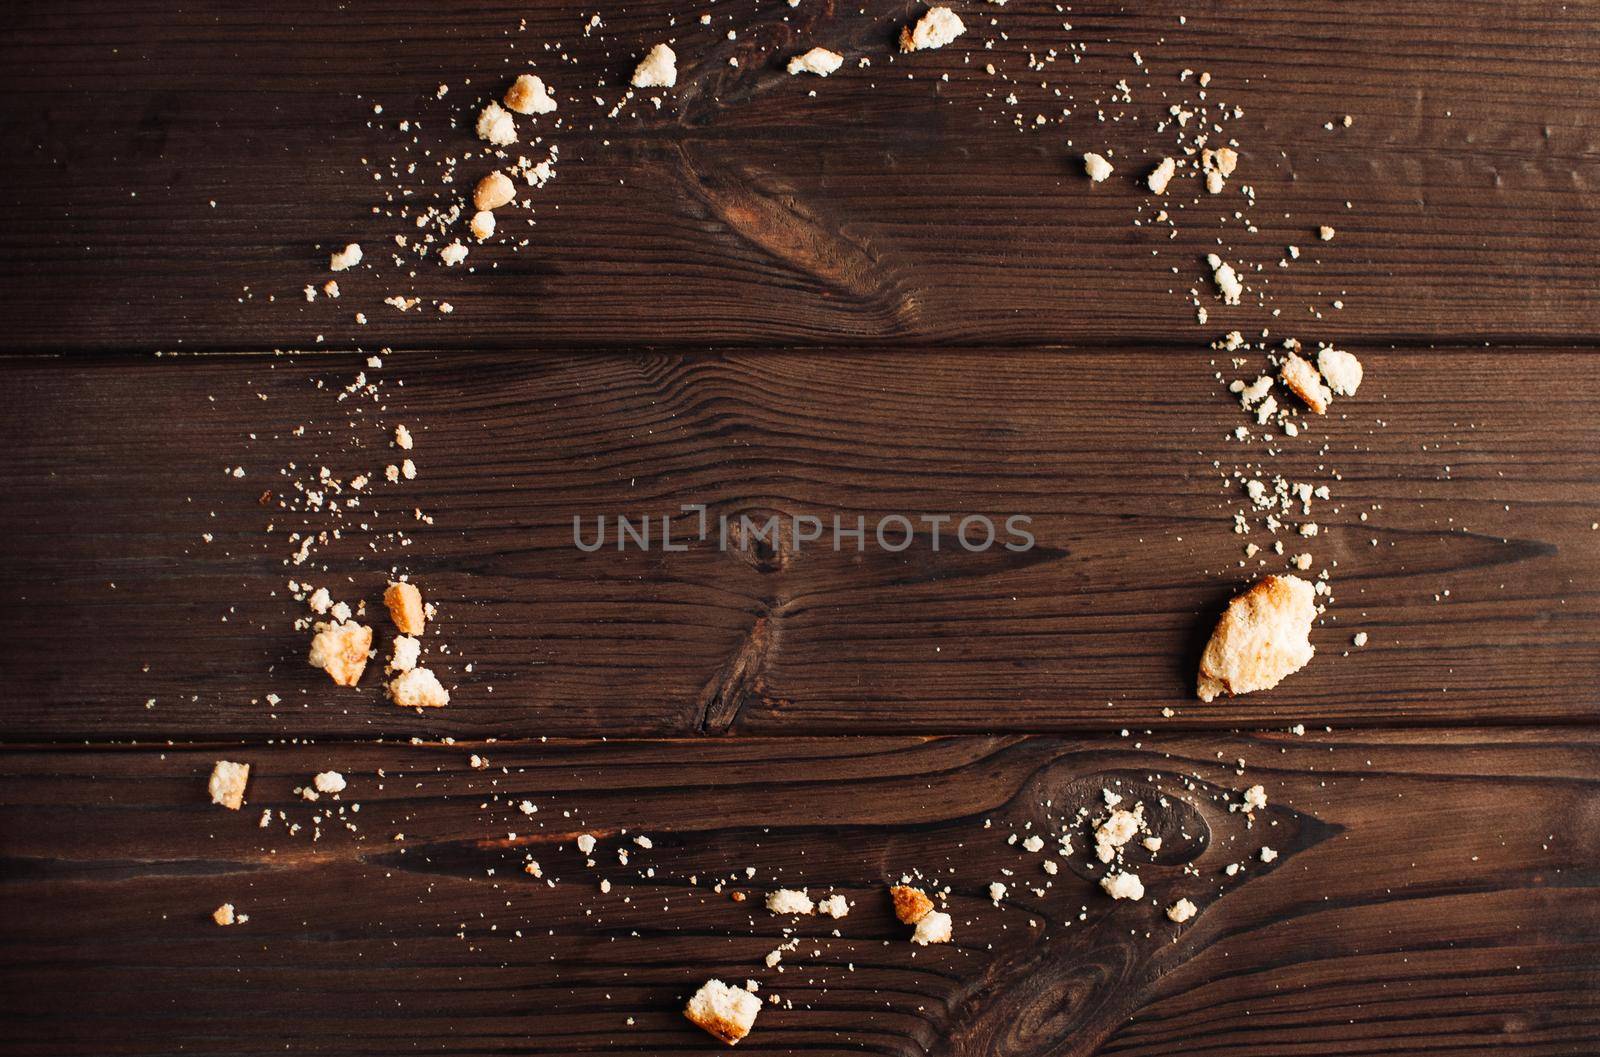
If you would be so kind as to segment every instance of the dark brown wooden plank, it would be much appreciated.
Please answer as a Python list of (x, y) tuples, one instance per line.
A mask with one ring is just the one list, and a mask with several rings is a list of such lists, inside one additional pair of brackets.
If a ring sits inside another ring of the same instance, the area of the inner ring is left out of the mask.
[[(121, 362), (92, 367), (12, 362), (3, 373), (16, 408), (4, 421), (0, 659), (10, 691), (4, 738), (493, 736), (1115, 729), (1167, 722), (1209, 727), (1593, 721), (1599, 656), (1596, 531), (1600, 434), (1589, 396), (1600, 383), (1600, 360), (1581, 353), (1517, 356), (1458, 349), (1421, 353), (1362, 350), (1369, 380), (1293, 442), (1239, 444), (1230, 433), (1244, 418), (1215, 375), (1235, 376), (1225, 357), (1089, 352), (492, 359), (393, 355), (368, 381), (382, 381), (378, 398), (339, 396), (362, 364), (352, 357)], [(1214, 614), (1239, 584), (1285, 560), (1241, 567), (1245, 542), (1272, 543), (1266, 531), (1234, 535), (1233, 514), (1248, 504), (1228, 473), (1238, 466), (1331, 485), (1315, 541), (1284, 533), (1330, 571), (1334, 602), (1313, 637), (1321, 656), (1276, 691), (1203, 706), (1192, 695), (1193, 666)], [(843, 516), (1029, 514), (1039, 546), (1027, 553), (935, 551), (925, 530), (903, 554), (782, 548), (765, 554), (694, 541), (686, 552), (579, 552), (572, 544), (573, 515), (663, 515), (700, 501), (715, 514)], [(375, 664), (358, 690), (340, 690), (307, 664), (290, 578), (375, 606), (392, 567), (416, 576), (442, 610), (428, 641), (455, 703), (422, 717), (384, 703)], [(341, 481), (366, 472), (380, 481), (343, 521), (276, 508), (322, 465)], [(415, 432), (416, 481), (381, 484), (396, 421)], [(339, 528), (345, 533), (296, 567), (292, 532)]]
[[(887, 45), (914, 5), (720, 2), (711, 28), (682, 6), (651, 0), (604, 12), (605, 26), (585, 36), (585, 5), (478, 3), (469, 14), (421, 1), (353, 6), (291, 0), (263, 13), (231, 3), (55, 3), (13, 11), (0, 46), (0, 117), (12, 148), (0, 166), (0, 190), (12, 214), (0, 239), (0, 303), (13, 349), (306, 347), (316, 343), (482, 348), (546, 344), (883, 342), (991, 344), (1205, 339), (1184, 293), (1207, 288), (1200, 257), (1218, 245), (1263, 266), (1274, 307), (1326, 340), (1515, 337), (1593, 341), (1600, 328), (1593, 288), (1600, 215), (1586, 187), (1594, 166), (1597, 9), (1547, 0), (1389, 3), (1378, 0), (1270, 0), (1242, 10), (1185, 3), (963, 4), (974, 31), (943, 52), (896, 59)], [(367, 165), (459, 154), (475, 146), (467, 130), (446, 131), (533, 55), (565, 95), (560, 175), (541, 195), (528, 249), (476, 249), (477, 273), (349, 273), (339, 302), (303, 303), (300, 288), (323, 277), (329, 247), (357, 237), (372, 251), (398, 229), (370, 215), (380, 188)], [(1258, 235), (1222, 218), (1244, 202), (1238, 194), (1184, 205), (1176, 241), (1159, 225), (1135, 228), (1137, 174), (1173, 145), (1155, 125), (1198, 88), (1177, 78), (1185, 67), (1214, 74), (1209, 98), (1244, 108), (1235, 122)], [(642, 46), (671, 34), (684, 65), (674, 106), (639, 106), (613, 121), (589, 98), (598, 80), (609, 106)], [(788, 78), (782, 60), (812, 42), (844, 49), (848, 68), (824, 82)], [(1112, 150), (1124, 164), (1113, 184), (1090, 190), (1078, 161), (1084, 149)], [(395, 292), (449, 300), (456, 313), (399, 313), (379, 302)], [(1212, 324), (1254, 328), (1274, 321), (1264, 309), (1212, 307)], [(1074, 116), (1024, 133), (1012, 121), (1066, 107)], [(1288, 242), (1308, 248), (1301, 264), (1275, 267)], [(422, 122), (417, 147), (394, 126), (403, 118)], [(1321, 222), (1342, 232), (1326, 247), (1311, 235)], [(1060, 57), (1041, 73), (1026, 64), (1054, 48)], [(1113, 100), (1126, 78), (1133, 102)]]
[[(997, 738), (269, 747), (262, 746), (0, 753), (1, 829), (6, 1052), (24, 1054), (514, 1053), (713, 1052), (676, 1013), (685, 995), (709, 976), (756, 980), (785, 1001), (765, 1009), (741, 1052), (919, 1054), (1350, 1055), (1589, 1054), (1600, 1039), (1600, 851), (1591, 822), (1600, 805), (1600, 748), (1592, 733), (1566, 729), (1243, 737), (1151, 736), (1093, 741)], [(1140, 851), (1145, 903), (1114, 903), (1098, 892), (1083, 833), (1053, 879), (1009, 835), (1048, 834), (1106, 789), (1142, 802), (1164, 845), (1154, 858)], [(882, 887), (911, 870), (948, 885), (957, 942), (918, 950), (888, 914)], [(802, 919), (782, 973), (763, 964), (794, 924), (759, 907), (763, 893), (782, 884), (845, 892), (856, 906), (841, 922)], [(206, 803), (204, 777), (218, 755), (254, 764), (247, 808), (236, 816)], [(310, 821), (335, 809), (298, 800), (293, 791), (327, 767), (346, 774), (342, 823)], [(1160, 909), (1182, 894), (1202, 907), (1190, 925), (1174, 927)], [(1255, 782), (1270, 800), (1250, 823), (1230, 806)], [(221, 930), (207, 916), (225, 900), (251, 919)], [(591, 869), (572, 845), (580, 831), (600, 837)], [(539, 861), (549, 886), (520, 871), (528, 856)], [(1003, 907), (987, 897), (996, 879), (1011, 886)]]

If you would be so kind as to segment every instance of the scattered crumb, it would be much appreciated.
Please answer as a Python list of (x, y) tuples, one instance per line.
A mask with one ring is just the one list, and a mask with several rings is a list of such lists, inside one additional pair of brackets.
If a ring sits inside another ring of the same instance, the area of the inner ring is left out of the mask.
[(676, 54), (669, 46), (663, 43), (658, 43), (651, 48), (636, 68), (631, 79), (631, 84), (637, 88), (665, 87), (670, 88), (675, 86), (677, 79)]
[(951, 43), (965, 32), (966, 28), (959, 16), (948, 7), (932, 7), (914, 25), (903, 27), (899, 39), (900, 51), (907, 52), (936, 49)]
[(250, 771), (250, 765), (220, 760), (215, 762), (214, 767), (208, 782), (208, 789), (213, 803), (235, 811), (241, 809)]
[(843, 62), (843, 55), (821, 47), (815, 47), (790, 59), (787, 65), (787, 72), (791, 75), (798, 75), (802, 73), (811, 73), (825, 78), (839, 69)]
[(308, 658), (309, 665), (326, 670), (337, 685), (351, 687), (356, 686), (371, 655), (372, 628), (350, 621), (339, 623), (317, 623)]
[(744, 988), (726, 984), (715, 978), (706, 982), (691, 998), (684, 1011), (685, 1017), (714, 1037), (730, 1045), (734, 1044), (748, 1035), (761, 1008), (761, 1000)]
[(414, 584), (404, 581), (393, 581), (388, 584), (384, 596), (384, 601), (393, 622), (402, 635), (419, 636), (424, 632), (426, 620), (425, 609), (420, 591)]
[(1231, 601), (1208, 642), (1201, 661), (1197, 693), (1201, 699), (1208, 702), (1221, 694), (1240, 694), (1274, 688), (1282, 679), (1308, 664), (1315, 652), (1309, 641), (1310, 628), (1316, 616), (1315, 591), (1310, 583), (1292, 575), (1266, 576)]
[(419, 667), (403, 672), (388, 685), (389, 693), (392, 701), (399, 707), (442, 707), (449, 704), (450, 696), (431, 670)]

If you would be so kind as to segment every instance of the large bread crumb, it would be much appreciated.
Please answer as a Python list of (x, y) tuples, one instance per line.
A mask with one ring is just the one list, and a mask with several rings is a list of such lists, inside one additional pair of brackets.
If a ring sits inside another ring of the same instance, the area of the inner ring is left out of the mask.
[(350, 621), (342, 623), (317, 623), (308, 658), (309, 665), (325, 669), (337, 685), (354, 687), (359, 681), (371, 652), (372, 628)]
[(1322, 375), (1327, 381), (1333, 392), (1343, 396), (1354, 396), (1363, 378), (1363, 366), (1353, 354), (1329, 347), (1319, 351), (1317, 365)]
[(542, 79), (536, 75), (522, 74), (517, 77), (506, 93), (504, 99), (505, 106), (511, 110), (524, 115), (540, 115), (554, 112), (558, 107), (556, 100), (550, 95)]
[(834, 72), (844, 65), (844, 56), (835, 51), (830, 51), (826, 48), (814, 48), (789, 60), (789, 73), (790, 77), (805, 73), (813, 73), (820, 77), (825, 77)]
[(479, 138), (497, 146), (507, 146), (518, 141), (513, 115), (495, 102), (490, 102), (480, 113), (476, 123), (476, 132)]
[(716, 1038), (731, 1046), (748, 1035), (761, 1008), (760, 998), (741, 987), (729, 985), (717, 979), (710, 979), (690, 999), (684, 1011), (686, 1018)]
[(641, 88), (661, 87), (670, 88), (675, 86), (677, 78), (676, 55), (672, 48), (663, 43), (658, 43), (648, 51), (633, 73), (631, 83), (634, 87)]
[(1240, 304), (1244, 287), (1232, 266), (1214, 253), (1209, 253), (1205, 259), (1213, 271), (1213, 279), (1223, 297), (1224, 303), (1230, 305)]
[(1213, 633), (1202, 656), (1197, 687), (1198, 697), (1207, 702), (1222, 694), (1240, 694), (1271, 688), (1309, 662), (1315, 652), (1308, 637), (1316, 612), (1314, 587), (1308, 582), (1292, 575), (1266, 576), (1231, 601)]
[(840, 894), (834, 894), (817, 902), (816, 906), (818, 913), (836, 919), (845, 918), (849, 913), (850, 905), (846, 897)]
[(932, 7), (913, 25), (902, 28), (899, 40), (900, 51), (905, 52), (935, 49), (949, 44), (965, 32), (965, 25), (954, 11), (946, 7)]
[(516, 193), (515, 185), (510, 178), (497, 169), (480, 179), (474, 190), (474, 207), (480, 211), (490, 211), (503, 206), (514, 200)]
[(805, 890), (779, 889), (768, 894), (766, 898), (766, 907), (771, 913), (790, 915), (807, 915), (815, 913), (815, 905)]
[(392, 702), (401, 707), (445, 707), (450, 701), (448, 693), (431, 670), (424, 668), (414, 668), (401, 674), (389, 684), (389, 691)]
[(1105, 874), (1100, 883), (1103, 890), (1114, 899), (1141, 900), (1145, 893), (1145, 889), (1138, 874), (1125, 871)]
[(1114, 167), (1104, 156), (1093, 152), (1084, 154), (1085, 172), (1093, 183), (1100, 183), (1109, 178), (1114, 172)]
[(1307, 360), (1290, 351), (1285, 358), (1279, 373), (1287, 388), (1292, 391), (1315, 413), (1324, 414), (1331, 402), (1333, 393), (1322, 383), (1317, 370)]
[(1176, 170), (1176, 163), (1173, 158), (1168, 157), (1163, 159), (1147, 177), (1147, 185), (1150, 191), (1155, 194), (1164, 194)]
[(251, 766), (247, 764), (219, 760), (215, 762), (214, 767), (208, 781), (208, 789), (213, 803), (236, 811), (241, 808)]
[(933, 910), (922, 916), (918, 921), (911, 942), (921, 945), (950, 942), (953, 934), (953, 923), (950, 914), (941, 911)]
[(387, 668), (394, 672), (405, 672), (416, 668), (420, 657), (420, 641), (413, 637), (401, 635), (395, 638), (392, 649), (392, 656)]
[(358, 243), (350, 243), (343, 250), (330, 254), (330, 271), (343, 271), (360, 264), (363, 258), (363, 251)]
[(897, 918), (904, 924), (913, 925), (933, 910), (934, 904), (928, 896), (919, 889), (903, 885), (897, 885), (890, 888), (890, 895)]
[(426, 616), (420, 591), (413, 583), (401, 581), (389, 582), (384, 595), (384, 602), (396, 627), (403, 635), (412, 636), (420, 635), (424, 632)]

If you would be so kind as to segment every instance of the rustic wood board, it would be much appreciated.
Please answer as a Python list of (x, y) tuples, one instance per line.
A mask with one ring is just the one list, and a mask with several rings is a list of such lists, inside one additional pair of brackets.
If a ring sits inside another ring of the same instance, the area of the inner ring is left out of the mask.
[[(1208, 341), (1183, 293), (1204, 283), (1201, 256), (1218, 246), (1263, 265), (1287, 326), (1329, 340), (1593, 340), (1600, 331), (1600, 304), (1593, 296), (1600, 218), (1591, 190), (1599, 141), (1591, 113), (1600, 7), (1541, 0), (1395, 4), (1371, 0), (1277, 0), (1247, 5), (1158, 2), (1012, 3), (942, 53), (896, 59), (887, 45), (916, 5), (720, 0), (711, 28), (665, 0), (645, 0), (604, 12), (605, 28), (584, 35), (591, 8), (560, 3), (338, 5), (291, 0), (263, 12), (231, 3), (79, 2), (15, 10), (0, 45), (0, 115), (13, 147), (0, 165), (10, 207), (0, 285), (10, 347), (47, 350), (310, 347), (314, 342), (469, 349), (564, 345), (888, 342), (962, 345)], [(355, 238), (372, 248), (395, 230), (372, 216), (377, 186), (362, 160), (408, 159), (398, 120), (419, 120), (436, 155), (473, 149), (470, 133), (444, 134), (529, 56), (556, 82), (622, 81), (645, 45), (672, 34), (684, 66), (675, 106), (634, 108), (614, 121), (572, 86), (558, 178), (540, 194), (526, 251), (476, 250), (477, 274), (348, 274), (341, 301), (304, 304), (300, 288), (324, 278), (328, 249)], [(1174, 242), (1162, 226), (1133, 227), (1141, 196), (1134, 182), (1169, 140), (1153, 126), (1198, 89), (1183, 69), (1212, 72), (1211, 96), (1245, 111), (1228, 129), (1240, 142), (1259, 235), (1221, 221), (1245, 200), (1191, 200)], [(843, 49), (851, 64), (824, 83), (790, 79), (781, 62), (814, 42)], [(1082, 151), (1112, 150), (1123, 166), (1113, 184), (1091, 189), (1080, 171)], [(411, 290), (451, 301), (455, 314), (398, 313), (378, 301)], [(1260, 309), (1212, 307), (1212, 324), (1252, 327), (1271, 321)], [(1014, 113), (1058, 115), (1064, 105), (1074, 116), (1030, 132), (1013, 128)], [(1308, 247), (1302, 266), (1274, 268), (1288, 242)], [(1040, 75), (1026, 61), (1054, 48), (1062, 57)], [(1332, 245), (1313, 241), (1322, 222), (1343, 232)], [(549, 59), (541, 45), (555, 40), (571, 63)], [(1133, 101), (1112, 99), (1126, 78)]]
[[(1272, 458), (1230, 439), (1243, 416), (1214, 376), (1226, 359), (1073, 352), (574, 358), (388, 357), (378, 400), (337, 396), (363, 364), (355, 357), (12, 365), (3, 377), (31, 397), (0, 429), (10, 484), (0, 520), (11, 547), (0, 617), (0, 662), (18, 695), (2, 720), (5, 738), (496, 736), (1113, 729), (1152, 722), (1209, 725), (1592, 722), (1600, 657), (1600, 467), (1572, 453), (1600, 450), (1589, 394), (1600, 384), (1600, 361), (1579, 353), (1518, 356), (1455, 349), (1368, 355), (1369, 386)], [(1325, 656), (1278, 691), (1203, 706), (1192, 695), (1193, 668), (1209, 621), (1239, 584), (1285, 560), (1249, 562), (1231, 519), (1247, 502), (1210, 462), (1245, 458), (1278, 473), (1339, 474), (1315, 541), (1290, 540), (1331, 563), (1334, 603), (1315, 640)], [(572, 516), (669, 514), (698, 501), (715, 513), (884, 514), (1030, 514), (1039, 546), (1028, 552), (933, 550), (927, 533), (901, 554), (783, 546), (769, 555), (693, 543), (686, 552), (581, 552), (572, 545)], [(460, 705), (422, 717), (385, 704), (378, 671), (344, 691), (309, 666), (288, 580), (333, 584), (336, 596), (376, 604), (391, 566), (415, 575), (443, 609), (430, 639)], [(258, 505), (261, 491), (292, 492), (278, 470), (289, 463), (380, 475), (394, 423), (414, 430), (417, 480), (375, 487), (356, 516), (339, 522)], [(288, 565), (291, 529), (346, 531), (305, 565)], [(94, 660), (37, 646), (95, 639)]]
[[(0, 839), (5, 847), (3, 1009), (11, 1054), (475, 1053), (714, 1052), (677, 1011), (705, 975), (757, 980), (785, 1002), (765, 1009), (746, 1048), (773, 1053), (1333, 1054), (1578, 1054), (1594, 1041), (1600, 980), (1596, 816), (1600, 809), (1600, 747), (1592, 733), (1558, 729), (1247, 737), (834, 739), (528, 743), (17, 751), (0, 754)], [(1009, 835), (1050, 835), (1108, 788), (1143, 802), (1164, 846), (1137, 866), (1149, 890), (1144, 903), (1114, 903), (1096, 891), (1082, 827), (1068, 826), (1079, 849), (1052, 879)], [(957, 936), (952, 947), (914, 949), (888, 911), (883, 886), (913, 871), (947, 887)], [(762, 893), (782, 884), (843, 892), (856, 904), (847, 919), (778, 919), (759, 906)], [(236, 815), (205, 803), (204, 777), (219, 754), (254, 764), (246, 808)], [(301, 802), (293, 791), (326, 767), (347, 775), (342, 807)], [(1270, 803), (1251, 817), (1230, 809), (1250, 784), (1263, 784)], [(792, 926), (804, 940), (775, 972), (763, 960)], [(1160, 913), (1179, 894), (1203, 908), (1181, 929)], [(226, 900), (251, 920), (223, 930), (208, 915)], [(572, 844), (580, 831), (599, 837), (592, 869)], [(995, 879), (1011, 886), (1003, 907), (987, 896)], [(533, 857), (549, 886), (520, 870)]]
[[(676, 1012), (712, 973), (780, 995), (740, 1053), (1133, 1057), (1586, 1057), (1600, 1051), (1600, 742), (1600, 463), (1595, 96), (1600, 3), (1335, 0), (962, 5), (970, 35), (934, 55), (892, 57), (888, 41), (921, 4), (716, 0), (707, 29), (681, 4), (238, 4), (69, 1), (7, 10), (0, 45), (2, 315), (0, 565), (0, 1053), (43, 1056), (720, 1053)], [(476, 150), (461, 121), (531, 58), (563, 94), (559, 176), (538, 195), (523, 251), (476, 245), (466, 270), (387, 265), (372, 168)], [(1238, 471), (1330, 482), (1312, 545), (1334, 593), (1310, 667), (1274, 692), (1201, 706), (1189, 689), (1205, 627), (1238, 584), (1283, 562), (1243, 564)], [(1029, 514), (1040, 545), (1026, 554), (797, 550), (581, 553), (570, 544), (573, 514), (665, 514), (694, 501), (729, 515)], [(306, 665), (290, 578), (374, 603), (391, 567), (415, 575), (442, 609), (428, 641), (456, 701), (424, 717), (384, 704), (377, 673), (341, 692)], [(1239, 446), (1225, 381), (1259, 368), (1206, 347), (1229, 329), (1347, 346), (1367, 363), (1367, 383), (1293, 444)], [(1099, 895), (1083, 837), (1054, 880), (1005, 837), (1055, 825), (1109, 785), (1143, 800), (1164, 839), (1139, 906)], [(1227, 196), (1170, 193), (1175, 236), (1136, 181), (1174, 141), (1155, 126), (1197, 95), (1201, 70), (1243, 158)], [(417, 480), (378, 486), (306, 565), (285, 564), (292, 532), (335, 525), (278, 508), (308, 467), (378, 476), (397, 420), (416, 432)], [(883, 884), (910, 870), (948, 883), (957, 942), (914, 949), (882, 903)], [(758, 898), (780, 882), (849, 894), (847, 920), (806, 923), (780, 974), (762, 961), (788, 935)], [(602, 116), (642, 48), (670, 35), (684, 71), (672, 105)], [(237, 816), (205, 803), (204, 774), (219, 757), (254, 765), (248, 807)], [(343, 274), (339, 301), (300, 294), (352, 238), (378, 268)], [(841, 49), (848, 65), (825, 82), (789, 78), (782, 60), (813, 43)], [(1213, 249), (1245, 266), (1246, 304), (1221, 305), (1201, 261)], [(342, 800), (307, 803), (294, 791), (327, 767), (351, 778)], [(338, 394), (379, 349), (378, 399)], [(1092, 148), (1116, 159), (1115, 179), (1091, 188), (1080, 160)], [(1257, 781), (1271, 801), (1252, 821), (1228, 807)], [(1160, 913), (1180, 893), (1203, 909), (1182, 929)], [(220, 930), (208, 913), (226, 899), (252, 920)], [(595, 870), (572, 847), (583, 830), (602, 837)], [(430, 299), (404, 315), (379, 303), (392, 292)]]

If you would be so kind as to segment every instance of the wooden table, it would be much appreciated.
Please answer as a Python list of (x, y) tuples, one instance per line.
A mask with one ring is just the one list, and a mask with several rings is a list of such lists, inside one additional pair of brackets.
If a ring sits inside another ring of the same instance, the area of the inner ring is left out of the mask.
[[(965, 3), (970, 34), (942, 52), (894, 58), (889, 43), (917, 6), (728, 0), (695, 5), (188, 3), (19, 6), (1, 36), (6, 194), (0, 598), (3, 1051), (22, 1055), (715, 1052), (678, 1012), (703, 979), (758, 980), (770, 1003), (740, 1050), (796, 1054), (1554, 1055), (1600, 1053), (1600, 424), (1596, 423), (1600, 4), (1551, 2)], [(442, 154), (476, 149), (449, 126), (521, 68), (526, 55), (565, 88), (559, 177), (540, 192), (523, 249), (474, 245), (471, 271), (389, 266), (374, 169), (419, 158), (396, 121), (418, 121)], [(1312, 665), (1272, 692), (1202, 705), (1191, 693), (1198, 648), (1226, 597), (1268, 564), (1243, 558), (1234, 470), (1249, 463), (1333, 485), (1312, 548), (1333, 589)], [(1029, 515), (1038, 546), (1024, 552), (771, 546), (579, 552), (572, 516), (674, 514), (686, 503), (733, 516)], [(308, 668), (292, 579), (372, 608), (392, 570), (412, 575), (440, 609), (427, 641), (455, 700), (424, 716), (385, 703), (377, 661), (353, 691)], [(1209, 344), (1233, 329), (1339, 344), (1365, 361), (1364, 387), (1271, 456), (1236, 445), (1231, 356)], [(1132, 181), (1173, 137), (1155, 131), (1204, 73), (1228, 107), (1255, 202), (1188, 196), (1174, 235)], [(1106, 899), (1081, 841), (1053, 878), (1012, 838), (1053, 831), (1111, 789), (1145, 803), (1162, 838), (1141, 904)], [(394, 422), (415, 433), (416, 480), (378, 484), (303, 566), (289, 534), (327, 529), (293, 484), (324, 464), (338, 480), (391, 461)], [(912, 947), (882, 892), (907, 873), (948, 891), (955, 943)], [(605, 116), (644, 46), (677, 39), (683, 78), (666, 104)], [(759, 905), (780, 884), (848, 895), (846, 920), (778, 919)], [(1268, 262), (1237, 308), (1216, 301), (1200, 259), (1218, 248)], [(343, 297), (304, 300), (334, 248), (359, 238), (381, 267), (342, 275)], [(253, 765), (244, 812), (208, 804), (204, 779), (219, 757)], [(849, 57), (828, 81), (790, 79), (782, 60), (816, 43)], [(1110, 152), (1120, 172), (1096, 188), (1081, 175), (1084, 150)], [(350, 781), (338, 801), (296, 792), (329, 768)], [(379, 300), (401, 286), (432, 299), (404, 314)], [(1179, 894), (1201, 906), (1181, 928), (1160, 913)], [(1270, 799), (1253, 817), (1233, 809), (1253, 783)], [(225, 901), (250, 921), (218, 929), (209, 914)], [(599, 837), (593, 868), (573, 846), (582, 831)], [(377, 394), (340, 395), (363, 370)], [(604, 107), (574, 89), (602, 77)]]

